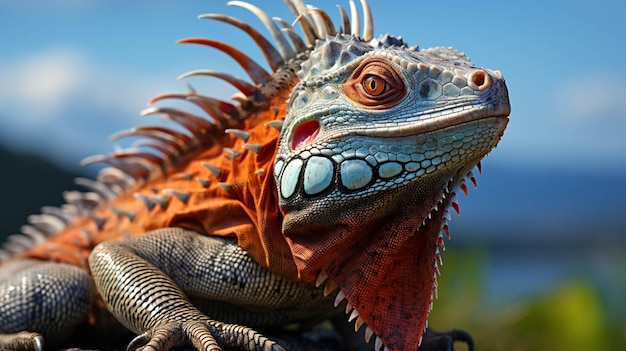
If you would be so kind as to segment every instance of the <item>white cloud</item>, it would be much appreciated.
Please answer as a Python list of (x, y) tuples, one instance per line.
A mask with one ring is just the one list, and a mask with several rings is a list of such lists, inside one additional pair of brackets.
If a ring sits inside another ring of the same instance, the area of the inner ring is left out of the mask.
[[(79, 160), (90, 155), (109, 152), (113, 149), (108, 138), (112, 133), (138, 125), (161, 123), (159, 118), (140, 119), (139, 112), (146, 107), (146, 103), (153, 95), (169, 91), (186, 91), (185, 83), (176, 80), (177, 73), (161, 71), (147, 74), (141, 74), (128, 69), (95, 59), (76, 49), (56, 48), (37, 52), (7, 60), (0, 59), (0, 143), (22, 150), (44, 154), (57, 162), (70, 167), (77, 165)], [(225, 99), (235, 90), (226, 83), (205, 78), (191, 82), (198, 83), (201, 93)], [(185, 103), (185, 110), (203, 114), (199, 109), (191, 104)], [(181, 104), (169, 100), (168, 106), (180, 106)]]
[(28, 124), (41, 122), (55, 117), (64, 104), (80, 87), (87, 72), (87, 61), (79, 52), (70, 50), (54, 50), (43, 52), (17, 60), (3, 63), (0, 67), (0, 74), (3, 78), (4, 83), (0, 86), (0, 100), (4, 106), (13, 105), (21, 106), (32, 112), (21, 116), (20, 121)]
[(94, 153), (102, 153), (111, 150), (107, 136), (116, 131), (140, 123), (139, 111), (145, 107), (145, 103), (152, 95), (165, 90), (180, 90), (183, 85), (168, 74), (165, 78), (158, 75), (147, 77), (99, 62), (76, 50), (58, 48), (34, 53), (9, 60), (0, 61), (0, 136), (2, 142), (20, 149), (45, 153), (50, 157), (69, 165), (75, 165), (79, 159)]
[(523, 168), (534, 168), (539, 169), (550, 168), (589, 173), (615, 171), (623, 172), (626, 168), (626, 139), (623, 134), (626, 123), (626, 88), (623, 84), (626, 77), (623, 73), (611, 76), (606, 72), (573, 74), (558, 84), (530, 84), (512, 94), (513, 106), (510, 123), (501, 144), (492, 157), (500, 162)]
[(570, 81), (560, 87), (556, 101), (559, 114), (564, 122), (574, 124), (591, 124), (616, 122), (622, 125), (626, 125), (626, 87), (624, 84), (626, 77), (603, 75), (580, 75), (574, 81)]
[(128, 110), (138, 105), (135, 99), (144, 97), (143, 102), (149, 97), (150, 90), (144, 89), (158, 83), (153, 79), (124, 72), (120, 69), (107, 67), (89, 58), (78, 50), (58, 48), (34, 53), (5, 62), (0, 62), (0, 74), (4, 83), (0, 86), (0, 98), (1, 106), (12, 106), (15, 110), (22, 112), (18, 121), (30, 124), (45, 122), (53, 119), (58, 122), (72, 117), (67, 110), (70, 106), (78, 104), (95, 108), (103, 108)]

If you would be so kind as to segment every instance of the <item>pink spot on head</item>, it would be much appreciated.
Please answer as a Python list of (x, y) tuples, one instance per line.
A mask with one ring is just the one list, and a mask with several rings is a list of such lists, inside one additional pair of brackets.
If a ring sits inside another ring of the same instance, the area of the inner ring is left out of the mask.
[(291, 149), (294, 150), (299, 147), (308, 145), (312, 143), (315, 139), (319, 133), (320, 129), (320, 123), (316, 120), (310, 120), (295, 126), (292, 134), (291, 145)]

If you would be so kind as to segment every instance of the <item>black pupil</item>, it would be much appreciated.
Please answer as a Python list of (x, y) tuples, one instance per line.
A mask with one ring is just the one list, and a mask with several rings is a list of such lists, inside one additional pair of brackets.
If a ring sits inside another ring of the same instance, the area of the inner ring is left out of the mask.
[(366, 81), (367, 86), (369, 91), (373, 93), (378, 93), (377, 88), (378, 90), (379, 86), (378, 84), (380, 83), (376, 77), (368, 77)]

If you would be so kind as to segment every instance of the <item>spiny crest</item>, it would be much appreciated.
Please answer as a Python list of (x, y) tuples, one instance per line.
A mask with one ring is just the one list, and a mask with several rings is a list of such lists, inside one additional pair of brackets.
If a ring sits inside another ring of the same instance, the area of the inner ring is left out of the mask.
[[(116, 133), (111, 138), (142, 137), (130, 147), (116, 150), (106, 155), (97, 155), (84, 159), (81, 164), (103, 163), (109, 165), (99, 172), (96, 180), (77, 178), (75, 183), (86, 188), (87, 192), (71, 191), (63, 194), (66, 203), (60, 207), (44, 207), (41, 214), (28, 217), (29, 223), (21, 228), (22, 234), (11, 235), (0, 251), (0, 260), (9, 259), (61, 232), (69, 225), (87, 218), (98, 230), (104, 226), (106, 220), (95, 208), (106, 208), (113, 216), (133, 221), (137, 216), (136, 212), (112, 206), (115, 200), (127, 194), (143, 203), (148, 211), (156, 207), (166, 208), (171, 197), (185, 203), (190, 195), (181, 189), (166, 189), (158, 193), (141, 190), (151, 181), (165, 177), (196, 178), (197, 182), (206, 188), (219, 177), (220, 169), (205, 162), (205, 166), (216, 177), (205, 177), (180, 173), (177, 167), (205, 150), (221, 143), (225, 132), (234, 135), (239, 139), (247, 139), (246, 132), (237, 128), (241, 123), (255, 113), (258, 108), (272, 98), (271, 92), (263, 89), (273, 81), (283, 79), (280, 71), (290, 62), (298, 59), (298, 55), (307, 54), (314, 48), (318, 40), (337, 35), (360, 37), (364, 41), (371, 41), (373, 37), (372, 17), (366, 0), (361, 0), (363, 15), (362, 20), (355, 2), (350, 0), (350, 16), (340, 7), (340, 27), (336, 29), (328, 13), (301, 0), (287, 0), (286, 4), (295, 16), (295, 22), (300, 25), (303, 34), (298, 34), (291, 23), (280, 18), (273, 18), (254, 5), (241, 1), (229, 1), (228, 5), (240, 7), (253, 13), (263, 24), (270, 34), (273, 44), (256, 29), (237, 18), (220, 14), (206, 14), (198, 17), (224, 22), (245, 31), (257, 44), (271, 69), (271, 74), (258, 63), (234, 47), (218, 40), (203, 38), (185, 38), (179, 43), (194, 43), (213, 47), (229, 55), (243, 67), (252, 82), (221, 72), (209, 70), (195, 70), (181, 75), (179, 79), (195, 76), (209, 76), (225, 81), (240, 91), (228, 102), (198, 93), (189, 84), (189, 91), (182, 93), (170, 93), (159, 95), (149, 101), (149, 106), (164, 100), (180, 100), (189, 102), (200, 108), (205, 115), (196, 114), (178, 108), (151, 106), (142, 112), (143, 116), (156, 114), (183, 127), (184, 132), (174, 128), (159, 126), (140, 126)], [(257, 153), (261, 151), (260, 143), (244, 141), (242, 149)], [(235, 160), (241, 151), (224, 146), (225, 157)], [(266, 123), (268, 128), (282, 129), (282, 116), (276, 115), (277, 120)], [(89, 242), (92, 233), (87, 230), (80, 230), (85, 240)], [(227, 191), (233, 188), (231, 184), (219, 183), (221, 188)], [(256, 170), (255, 175), (264, 176), (264, 170)]]

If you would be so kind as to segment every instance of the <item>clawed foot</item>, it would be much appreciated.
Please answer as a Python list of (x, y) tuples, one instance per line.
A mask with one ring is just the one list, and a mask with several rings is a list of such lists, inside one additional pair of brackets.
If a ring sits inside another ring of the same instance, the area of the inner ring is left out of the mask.
[(238, 325), (223, 323), (211, 320), (205, 321), (195, 321), (173, 322), (157, 326), (151, 331), (138, 336), (128, 345), (127, 351), (166, 351), (176, 347), (192, 346), (201, 351), (220, 351), (224, 349), (243, 349), (249, 351), (285, 351), (280, 345), (252, 329)]
[(472, 337), (465, 331), (454, 329), (444, 332), (437, 332), (429, 329), (424, 335), (421, 346), (419, 347), (419, 351), (454, 351), (454, 341), (466, 342), (469, 351), (473, 351), (474, 345)]
[(44, 347), (44, 340), (40, 333), (27, 332), (26, 331), (13, 334), (0, 334), (0, 350), (23, 351), (43, 351)]

